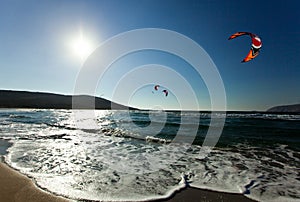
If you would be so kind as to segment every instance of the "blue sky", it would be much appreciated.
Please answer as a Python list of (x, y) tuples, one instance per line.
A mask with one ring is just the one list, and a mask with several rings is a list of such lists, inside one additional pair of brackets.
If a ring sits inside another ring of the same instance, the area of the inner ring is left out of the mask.
[[(300, 34), (300, 2), (296, 0), (292, 1), (260, 1), (256, 2), (235, 0), (231, 1), (165, 1), (151, 0), (105, 1), (49, 1), (12, 0), (1, 1), (0, 14), (0, 89), (6, 89), (40, 91), (68, 94), (72, 94), (77, 76), (83, 62), (80, 57), (76, 56), (69, 44), (81, 32), (90, 42), (94, 48), (109, 38), (126, 31), (143, 28), (160, 28), (172, 30), (191, 38), (205, 49), (216, 65), (223, 80), (226, 91), (227, 101), (227, 109), (232, 110), (264, 110), (275, 105), (300, 103), (300, 97), (300, 64), (299, 60)], [(119, 76), (137, 65), (156, 63), (170, 66), (184, 75), (191, 84), (199, 101), (200, 109), (209, 109), (210, 100), (203, 81), (194, 75), (193, 70), (179, 70), (183, 67), (189, 68), (188, 64), (165, 53), (147, 51), (143, 53), (132, 54), (115, 65), (107, 79), (107, 87), (103, 84), (97, 88), (97, 95), (110, 99), (111, 86), (108, 82), (117, 81)], [(228, 42), (227, 38), (236, 31), (249, 31), (257, 34), (262, 38), (263, 46), (260, 55), (252, 61), (243, 64), (239, 62), (248, 54), (251, 43), (249, 37), (241, 37)], [(153, 100), (153, 93), (145, 94), (152, 89), (149, 85), (141, 88), (132, 99), (132, 105), (146, 107), (149, 100)], [(155, 98), (155, 103), (163, 102), (163, 107), (176, 108), (176, 95), (171, 94), (167, 99)], [(139, 99), (144, 96), (144, 100)]]

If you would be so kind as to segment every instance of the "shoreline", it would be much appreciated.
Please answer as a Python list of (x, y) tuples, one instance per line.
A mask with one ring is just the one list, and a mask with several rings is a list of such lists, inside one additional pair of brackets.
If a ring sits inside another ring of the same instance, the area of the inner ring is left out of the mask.
[(228, 193), (209, 190), (192, 187), (189, 186), (181, 190), (175, 192), (169, 197), (165, 199), (153, 200), (153, 202), (200, 202), (198, 201), (205, 202), (258, 202), (254, 200), (249, 198), (248, 198), (242, 194), (234, 193)]
[[(55, 194), (42, 189), (36, 185), (32, 179), (25, 175), (14, 169), (4, 162), (0, 162), (0, 193), (1, 199), (7, 202), (40, 202), (44, 201), (51, 202), (70, 202), (75, 200), (66, 198), (62, 196), (55, 195)], [(165, 199), (159, 199), (151, 200), (151, 202), (196, 202), (203, 201), (216, 202), (220, 201), (227, 202), (256, 202), (253, 200), (248, 198), (241, 194), (226, 193), (213, 191), (190, 187), (188, 187), (181, 190), (174, 192), (172, 195)]]
[(41, 189), (34, 183), (32, 179), (15, 170), (5, 163), (0, 161), (0, 192), (1, 200), (8, 202), (40, 202), (44, 201), (51, 202), (70, 202), (71, 200), (53, 194), (45, 191)]

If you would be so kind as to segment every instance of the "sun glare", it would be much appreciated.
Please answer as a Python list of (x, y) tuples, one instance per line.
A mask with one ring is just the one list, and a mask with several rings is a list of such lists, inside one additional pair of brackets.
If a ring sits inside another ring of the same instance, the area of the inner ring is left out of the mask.
[(73, 52), (75, 56), (79, 57), (80, 60), (83, 61), (92, 53), (93, 48), (92, 44), (89, 39), (84, 36), (82, 32), (80, 32), (80, 35), (74, 38), (73, 39), (71, 42), (71, 47)]

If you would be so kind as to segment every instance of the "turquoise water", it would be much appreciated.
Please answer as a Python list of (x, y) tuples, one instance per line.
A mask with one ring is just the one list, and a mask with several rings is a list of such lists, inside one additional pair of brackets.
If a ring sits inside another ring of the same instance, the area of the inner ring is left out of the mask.
[[(261, 201), (295, 201), (300, 200), (300, 161), (300, 138), (299, 134), (300, 124), (300, 114), (278, 114), (234, 112), (227, 113), (223, 129), (222, 122), (223, 113), (195, 112), (111, 111), (102, 110), (97, 111), (47, 110), (24, 110), (10, 109), (0, 111), (0, 151), (10, 165), (35, 179), (40, 186), (52, 192), (75, 199), (129, 201), (139, 201), (167, 197), (175, 191), (188, 185), (196, 187), (234, 193), (242, 193), (246, 196)], [(209, 128), (221, 129), (222, 133), (214, 149), (202, 146)], [(212, 122), (212, 117), (217, 120)]]

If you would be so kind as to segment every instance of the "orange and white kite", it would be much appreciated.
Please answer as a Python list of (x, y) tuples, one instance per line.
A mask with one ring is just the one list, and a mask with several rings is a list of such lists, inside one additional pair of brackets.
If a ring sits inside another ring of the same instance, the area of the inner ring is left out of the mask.
[(252, 45), (250, 50), (248, 54), (242, 61), (243, 62), (247, 62), (253, 59), (258, 56), (260, 50), (262, 46), (262, 42), (260, 38), (255, 34), (248, 32), (237, 32), (229, 37), (228, 40), (230, 40), (243, 35), (249, 35), (251, 37), (252, 41)]

